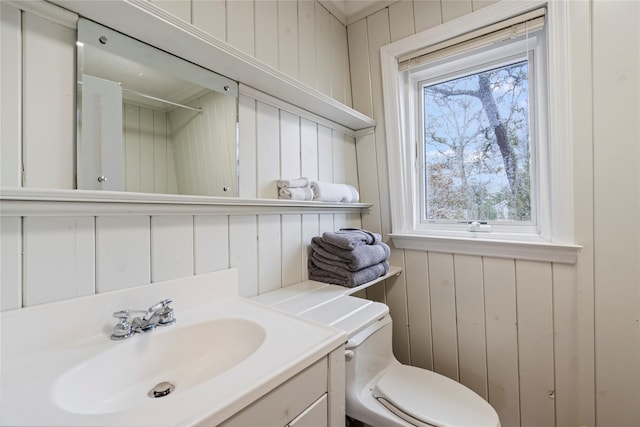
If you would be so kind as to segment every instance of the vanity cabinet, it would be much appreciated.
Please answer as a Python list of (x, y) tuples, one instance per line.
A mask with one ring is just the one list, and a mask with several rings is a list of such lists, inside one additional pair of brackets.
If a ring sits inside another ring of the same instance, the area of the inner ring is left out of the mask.
[(313, 427), (325, 425), (328, 425), (327, 406), (327, 395), (325, 394), (317, 400), (302, 413), (288, 424), (289, 427)]
[(291, 378), (222, 423), (219, 427), (247, 427), (251, 426), (270, 427), (308, 427), (333, 426), (337, 422), (344, 426), (344, 388), (336, 388), (335, 379), (341, 375), (344, 379), (344, 366), (339, 363), (335, 363), (337, 355), (344, 355), (344, 348), (342, 346), (329, 355), (321, 359)]

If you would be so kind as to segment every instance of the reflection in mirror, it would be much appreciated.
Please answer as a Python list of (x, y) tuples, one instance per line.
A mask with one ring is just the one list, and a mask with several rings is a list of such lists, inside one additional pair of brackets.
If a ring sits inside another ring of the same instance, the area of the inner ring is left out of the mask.
[(238, 107), (238, 86), (236, 82), (124, 35), (84, 19), (78, 21), (78, 88), (77, 92), (78, 118), (77, 142), (78, 152), (78, 189), (232, 197), (238, 195), (237, 129)]

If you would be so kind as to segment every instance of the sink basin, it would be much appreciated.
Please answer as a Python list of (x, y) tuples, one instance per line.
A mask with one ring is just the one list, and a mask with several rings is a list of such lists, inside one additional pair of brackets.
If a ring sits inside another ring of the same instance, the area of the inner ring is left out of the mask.
[(114, 343), (113, 347), (63, 373), (53, 385), (53, 400), (65, 411), (82, 414), (100, 414), (126, 410), (140, 405), (153, 398), (147, 395), (157, 383), (168, 382), (176, 387), (171, 393), (160, 398), (170, 400), (173, 396), (212, 378), (240, 363), (256, 351), (265, 340), (265, 330), (258, 323), (238, 318), (224, 318), (196, 324), (182, 328), (164, 327), (148, 333), (136, 335), (124, 341)]
[[(45, 425), (50, 426), (210, 426), (219, 424), (347, 341), (344, 332), (284, 313), (238, 296), (237, 270), (230, 269), (16, 310), (0, 312), (0, 425), (23, 426)], [(167, 298), (172, 298), (176, 323), (116, 342), (109, 338), (116, 322), (111, 313), (119, 310), (144, 307)], [(151, 390), (162, 393), (160, 397), (148, 397)]]

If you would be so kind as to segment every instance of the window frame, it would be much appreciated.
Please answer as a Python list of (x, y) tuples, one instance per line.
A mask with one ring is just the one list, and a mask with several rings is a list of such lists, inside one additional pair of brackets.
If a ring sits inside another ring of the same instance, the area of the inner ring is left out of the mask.
[[(576, 261), (578, 246), (573, 244), (572, 147), (570, 129), (570, 68), (563, 59), (568, 57), (567, 0), (550, 1), (535, 1), (509, 2), (503, 1), (380, 48), (389, 174), (392, 231), (391, 236), (396, 247), (478, 254), (487, 254), (487, 246), (492, 248), (489, 252), (497, 256), (513, 257), (514, 247), (520, 245), (518, 252), (528, 247), (532, 253), (523, 257), (531, 259), (555, 259), (554, 253), (559, 251), (559, 258)], [(533, 233), (512, 230), (496, 230), (490, 233), (445, 229), (422, 229), (416, 225), (421, 212), (415, 197), (418, 187), (416, 168), (416, 136), (407, 114), (415, 114), (407, 89), (411, 84), (408, 74), (398, 69), (398, 59), (417, 50), (541, 7), (546, 7), (547, 74), (548, 96), (546, 100), (549, 144), (541, 144), (538, 158), (545, 160), (536, 165), (540, 188), (548, 188), (546, 195), (535, 189), (537, 196), (549, 208), (537, 210), (538, 227)]]
[[(409, 104), (415, 111), (409, 113), (408, 125), (416, 134), (416, 163), (417, 183), (413, 197), (416, 202), (414, 217), (414, 226), (417, 231), (456, 232), (468, 233), (466, 224), (452, 222), (423, 220), (426, 193), (424, 188), (425, 172), (423, 163), (424, 151), (422, 88), (427, 85), (458, 78), (516, 62), (527, 60), (529, 64), (529, 104), (531, 180), (530, 194), (532, 210), (530, 224), (522, 222), (510, 223), (490, 222), (493, 234), (505, 233), (542, 234), (547, 216), (543, 209), (549, 207), (548, 198), (548, 183), (540, 178), (546, 175), (546, 162), (540, 160), (540, 156), (547, 154), (548, 134), (546, 107), (547, 103), (546, 82), (546, 41), (544, 31), (535, 35), (515, 41), (510, 40), (497, 46), (465, 54), (450, 61), (440, 61), (437, 65), (430, 67), (420, 67), (418, 71), (405, 70), (409, 84), (406, 90), (410, 100)], [(481, 219), (469, 217), (470, 221)]]

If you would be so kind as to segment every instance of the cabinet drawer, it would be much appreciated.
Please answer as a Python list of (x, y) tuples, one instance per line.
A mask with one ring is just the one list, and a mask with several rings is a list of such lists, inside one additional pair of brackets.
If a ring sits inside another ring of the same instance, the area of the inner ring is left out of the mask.
[(299, 415), (289, 424), (289, 427), (309, 427), (328, 426), (328, 408), (327, 395), (325, 394)]
[[(323, 358), (294, 377), (290, 379), (221, 424), (224, 427), (250, 427), (254, 426), (267, 427), (284, 427), (327, 392), (327, 376), (328, 370), (327, 359)], [(325, 420), (326, 418), (326, 404), (325, 406)]]

